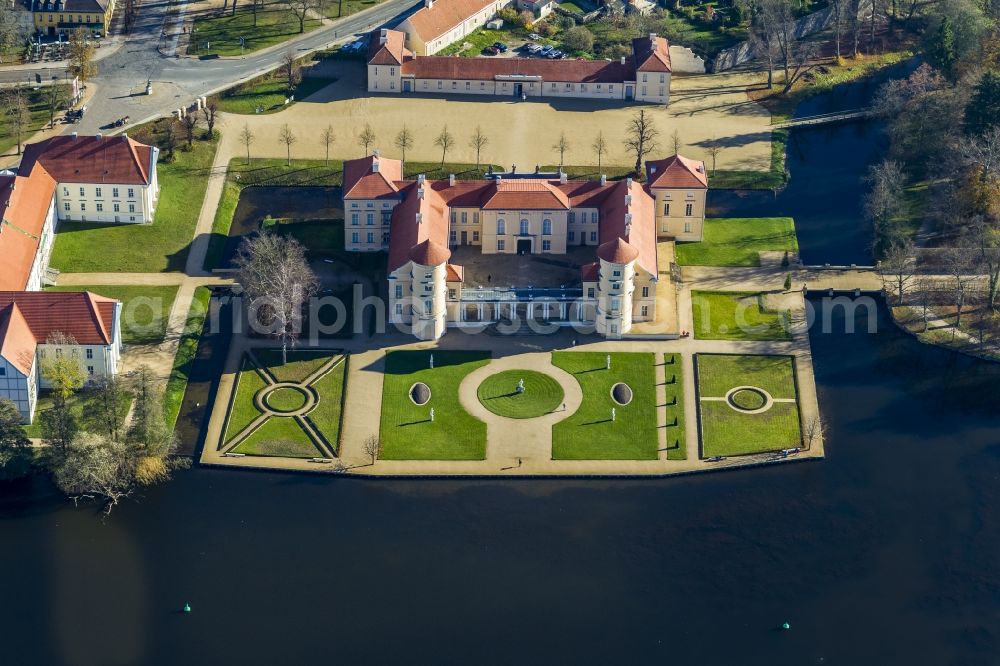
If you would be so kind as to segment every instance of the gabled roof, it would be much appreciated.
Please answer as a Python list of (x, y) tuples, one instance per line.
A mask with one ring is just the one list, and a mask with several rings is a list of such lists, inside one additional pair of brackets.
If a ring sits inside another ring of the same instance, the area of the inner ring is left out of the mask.
[(485, 190), (480, 206), (485, 210), (497, 209), (526, 210), (542, 210), (569, 209), (569, 200), (563, 192), (545, 180), (535, 179), (511, 179), (509, 180), (494, 180)]
[(581, 266), (580, 270), (582, 282), (594, 282), (599, 280), (599, 262), (593, 262)]
[(108, 5), (108, 0), (35, 0), (32, 4), (32, 11), (36, 11), (40, 12), (44, 11), (74, 13), (99, 13), (103, 14), (106, 10)]
[(396, 30), (380, 29), (372, 32), (369, 38), (368, 63), (375, 65), (400, 65), (414, 54), (404, 47), (405, 34)]
[(464, 282), (464, 266), (448, 263), (446, 266), (446, 282)]
[(118, 301), (88, 292), (33, 292), (1, 291), (0, 296), (0, 310), (10, 309), (15, 306), (21, 313), (36, 342), (43, 343), (52, 333), (63, 333), (73, 337), (81, 345), (108, 345), (114, 342), (114, 314)]
[(672, 71), (668, 42), (665, 38), (656, 36), (654, 32), (647, 38), (641, 38), (633, 39), (632, 45), (636, 71), (641, 72), (662, 72), (667, 73)]
[(615, 182), (612, 190), (603, 201), (600, 207), (599, 242), (601, 246), (620, 239), (636, 250), (635, 262), (653, 276), (658, 275), (656, 236), (653, 199), (645, 189), (631, 179)]
[(0, 176), (0, 290), (22, 290), (27, 287), (31, 270), (38, 252), (45, 221), (55, 193), (55, 182), (43, 167), (35, 167), (31, 177), (15, 176)]
[(540, 77), (547, 83), (621, 83), (635, 80), (635, 72), (631, 59), (626, 57), (624, 65), (621, 61), (587, 60), (551, 60), (536, 58), (467, 58), (443, 56), (418, 56), (404, 63), (401, 70), (403, 75), (423, 79), (478, 80), (493, 81), (497, 77), (516, 77), (511, 79), (516, 81), (518, 77)]
[(410, 16), (407, 20), (417, 35), (426, 43), (444, 34), (490, 6), (495, 4), (497, 0), (434, 0)]
[(399, 189), (395, 183), (402, 180), (402, 161), (381, 157), (377, 153), (358, 159), (344, 161), (343, 167), (343, 181), (342, 190), (344, 199), (376, 199), (385, 197), (394, 198), (398, 197)]
[(20, 173), (29, 177), (36, 165), (41, 164), (57, 183), (129, 184), (146, 185), (151, 183), (150, 163), (153, 147), (139, 143), (124, 135), (111, 137), (60, 135), (26, 146), (20, 168)]
[(652, 189), (666, 188), (704, 189), (708, 187), (708, 182), (704, 162), (684, 157), (679, 154), (665, 159), (646, 162), (647, 185)]
[(34, 359), (37, 343), (20, 310), (16, 304), (11, 304), (6, 307), (0, 309), (0, 356), (16, 367), (25, 376), (30, 374)]
[[(390, 229), (390, 244), (388, 256), (387, 272), (391, 273), (411, 260), (410, 252), (414, 247), (427, 240), (433, 240), (435, 244), (448, 249), (448, 226), (447, 205), (444, 199), (428, 180), (422, 188), (418, 182), (409, 182), (402, 191), (404, 198), (393, 210)], [(419, 194), (423, 189), (423, 197)]]

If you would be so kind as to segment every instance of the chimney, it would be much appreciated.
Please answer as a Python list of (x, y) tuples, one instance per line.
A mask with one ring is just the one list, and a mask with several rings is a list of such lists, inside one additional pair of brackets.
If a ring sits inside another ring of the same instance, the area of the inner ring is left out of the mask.
[(422, 213), (419, 212), (415, 214), (416, 222), (418, 225), (422, 224), (423, 218)]
[(97, 140), (101, 140), (102, 139), (102, 135), (99, 131), (98, 133), (96, 133), (95, 137)]
[(454, 187), (456, 183), (456, 181), (455, 174), (449, 174), (449, 187)]
[(631, 194), (627, 194), (625, 197), (625, 205), (629, 207), (632, 203), (632, 198)]
[(626, 213), (625, 215), (626, 233), (627, 234), (631, 226), (632, 221), (632, 217), (633, 217), (631, 213)]
[(602, 187), (607, 185), (607, 177), (605, 174), (601, 174), (600, 179), (600, 184)]
[(633, 179), (630, 177), (626, 179), (627, 190), (631, 190), (633, 182)]
[(425, 196), (425, 191), (423, 187), (419, 187), (417, 191), (417, 193), (418, 199), (423, 200)]
[(626, 57), (624, 56), (623, 55), (620, 59), (620, 64), (624, 66), (626, 63)]
[(382, 28), (380, 31), (380, 45), (384, 45), (387, 41), (388, 31), (388, 29)]
[(71, 135), (72, 139), (76, 139), (78, 137), (78, 133), (75, 131), (71, 133)]
[(424, 4), (426, 9), (432, 9), (434, 4), (434, 0), (425, 0)]
[(502, 176), (501, 174), (497, 174), (495, 177), (495, 181), (498, 183), (502, 180)]
[(559, 176), (560, 184), (567, 184), (568, 180), (568, 176), (566, 172), (564, 172), (560, 167)]
[(377, 158), (372, 161), (372, 166), (371, 168), (373, 173), (378, 173), (379, 171), (379, 160)]
[(649, 33), (649, 38), (650, 42), (655, 44), (657, 37), (657, 33)]
[(375, 148), (372, 152), (373, 157), (378, 158), (380, 157), (380, 153), (379, 149)]
[(702, 163), (698, 165), (696, 169), (699, 173), (704, 174), (705, 172), (705, 167), (703, 163)]
[(423, 185), (425, 181), (425, 174), (420, 173), (417, 177), (417, 182), (419, 185)]
[[(624, 229), (625, 235), (626, 237), (630, 236), (631, 228), (631, 221), (627, 221)], [(628, 220), (628, 215), (627, 218)]]
[(657, 170), (657, 166), (655, 165), (649, 165), (649, 168), (650, 174), (655, 174)]

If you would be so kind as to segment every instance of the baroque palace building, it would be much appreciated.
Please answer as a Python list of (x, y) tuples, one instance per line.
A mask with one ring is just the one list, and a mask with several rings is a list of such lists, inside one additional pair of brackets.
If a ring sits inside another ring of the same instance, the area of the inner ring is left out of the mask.
[[(344, 163), (343, 190), (347, 251), (388, 251), (389, 321), (425, 340), (441, 338), (447, 327), (527, 318), (556, 323), (593, 325), (598, 333), (614, 339), (628, 334), (634, 322), (655, 321), (659, 273), (657, 244), (659, 240), (701, 240), (707, 185), (704, 163), (678, 156), (646, 163), (646, 185), (634, 180), (569, 180), (562, 172), (553, 178), (496, 175), (487, 180), (428, 180), (421, 174), (411, 181), (403, 178), (403, 162), (383, 157), (377, 153)], [(593, 248), (592, 261), (579, 265), (578, 280), (572, 284), (502, 287), (466, 284), (464, 266), (452, 262), (453, 251), (475, 248), (481, 255), (565, 255), (578, 247)]]

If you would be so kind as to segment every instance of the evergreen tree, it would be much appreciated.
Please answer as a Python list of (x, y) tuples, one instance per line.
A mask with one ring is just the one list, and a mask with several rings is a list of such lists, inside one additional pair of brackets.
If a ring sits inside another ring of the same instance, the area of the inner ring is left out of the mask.
[(965, 124), (967, 133), (974, 135), (983, 134), (995, 127), (1000, 125), (1000, 71), (993, 70), (985, 73), (976, 86), (965, 112)]
[(928, 60), (936, 67), (950, 76), (953, 74), (953, 69), (957, 59), (957, 53), (954, 30), (948, 17), (944, 15), (937, 30), (931, 36), (928, 44), (927, 53)]

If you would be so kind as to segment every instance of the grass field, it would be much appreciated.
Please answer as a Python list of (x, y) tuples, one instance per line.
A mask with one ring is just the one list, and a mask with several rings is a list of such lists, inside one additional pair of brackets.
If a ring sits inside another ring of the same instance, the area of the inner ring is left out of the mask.
[[(654, 357), (653, 353), (611, 353), (611, 370), (605, 370), (605, 352), (553, 352), (553, 364), (572, 374), (579, 383), (583, 392), (583, 403), (574, 414), (554, 425), (552, 436), (552, 459), (578, 459), (582, 460), (605, 459), (657, 459), (658, 451)], [(611, 389), (617, 382), (625, 382), (632, 390), (634, 399), (627, 405), (618, 405), (612, 400)], [(611, 420), (611, 408), (616, 409), (616, 421)]]
[[(501, 416), (518, 419), (535, 418), (551, 412), (558, 408), (563, 401), (564, 393), (559, 383), (552, 377), (543, 373), (525, 370), (509, 370), (489, 376), (479, 386), (477, 396), (481, 404), (490, 411)], [(523, 392), (517, 392), (519, 380), (523, 380)]]
[[(238, 7), (234, 15), (228, 11), (203, 16), (195, 19), (186, 55), (199, 55), (238, 56), (282, 43), (300, 34), (299, 20), (290, 9), (278, 3), (270, 3), (257, 11), (256, 22), (249, 6)], [(305, 22), (305, 33), (322, 26), (318, 19), (307, 18)], [(241, 36), (245, 40), (242, 48), (240, 42)]]
[(760, 265), (759, 251), (786, 251), (791, 254), (798, 251), (794, 220), (787, 217), (773, 218), (725, 218), (707, 219), (705, 223), (704, 238), (700, 243), (676, 243), (676, 257), (678, 265), (754, 267)]
[[(236, 390), (231, 400), (223, 442), (231, 442), (245, 428), (263, 414), (254, 403), (254, 396), (270, 383), (264, 378), (269, 375), (279, 382), (303, 382), (340, 353), (327, 350), (297, 349), (288, 351), (288, 362), (283, 364), (281, 349), (257, 349), (253, 353), (260, 365), (256, 366), (248, 357), (244, 357)], [(232, 451), (249, 455), (312, 458), (325, 455), (294, 417), (277, 416), (272, 416)], [(342, 407), (347, 360), (339, 363), (311, 385), (319, 397), (319, 401), (306, 417), (335, 452), (339, 449)], [(267, 404), (277, 411), (288, 411), (299, 408), (304, 402), (303, 394), (294, 388), (277, 390), (267, 397)], [(282, 402), (285, 397), (290, 398), (286, 404)]]
[[(430, 351), (393, 351), (386, 353), (381, 417), (382, 460), (480, 460), (485, 457), (486, 425), (468, 414), (461, 406), (458, 396), (458, 387), (467, 374), (489, 362), (490, 353), (486, 351), (452, 351), (434, 350), (434, 369), (429, 368)], [(415, 382), (423, 382), (430, 388), (431, 396), (429, 403), (417, 406), (409, 397), (411, 387)], [(432, 407), (435, 411), (435, 420), (431, 422), (428, 415)]]
[(763, 294), (755, 292), (722, 292), (692, 291), (692, 302), (695, 337), (699, 339), (732, 340), (792, 340), (788, 322), (789, 318), (787, 311), (771, 311), (762, 307)]
[(80, 291), (89, 291), (102, 296), (122, 301), (121, 329), (123, 341), (127, 344), (146, 344), (162, 342), (165, 336), (169, 315), (178, 290), (178, 286), (138, 286), (116, 285), (46, 287), (45, 291), (73, 292)]
[(187, 385), (208, 310), (212, 291), (206, 287), (198, 287), (195, 291), (184, 328), (173, 363), (172, 371), (168, 379), (163, 400), (165, 418), (168, 428), (173, 429), (176, 423)]
[[(207, 186), (209, 173), (217, 145), (217, 138), (210, 141), (195, 141), (191, 152), (177, 151), (174, 161), (157, 165), (160, 191), (152, 224), (115, 224), (60, 221), (50, 264), (63, 272), (148, 272), (183, 271)], [(145, 142), (149, 137), (140, 132), (133, 137)]]
[[(21, 135), (22, 146), (31, 136), (45, 127), (50, 120), (48, 88), (33, 89), (29, 86), (22, 89), (29, 112), (30, 118)], [(7, 154), (16, 154), (17, 148), (17, 137), (9, 117), (6, 113), (0, 113), (0, 155)], [(61, 86), (64, 90), (63, 96), (68, 95), (69, 86)], [(57, 112), (57, 116), (62, 112)]]
[(764, 390), (777, 400), (797, 399), (794, 377), (794, 362), (791, 356), (753, 356), (700, 354), (696, 357), (698, 380), (703, 457), (742, 455), (800, 447), (802, 440), (797, 402), (774, 402), (771, 408), (762, 413), (751, 414), (733, 409), (725, 400), (706, 400), (706, 398), (723, 398), (729, 390), (738, 386), (753, 386)]
[[(278, 76), (267, 75), (223, 92), (218, 98), (219, 109), (225, 113), (255, 115), (257, 107), (263, 109), (262, 113), (273, 113), (288, 108), (289, 104), (285, 104), (288, 94), (287, 81)], [(300, 101), (337, 80), (337, 79), (317, 77), (303, 77), (293, 91), (294, 101)]]

